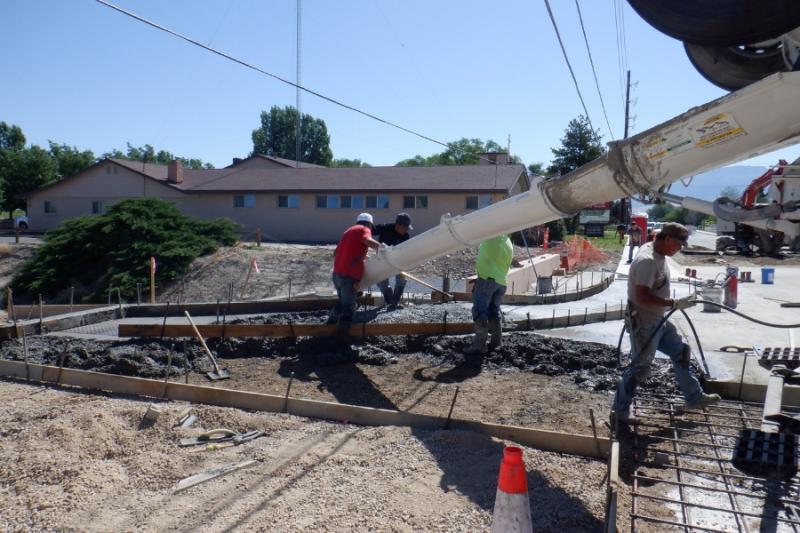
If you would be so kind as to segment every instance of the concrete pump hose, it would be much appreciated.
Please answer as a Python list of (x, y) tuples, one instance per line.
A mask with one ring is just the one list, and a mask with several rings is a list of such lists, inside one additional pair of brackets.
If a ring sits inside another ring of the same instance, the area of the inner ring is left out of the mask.
[(725, 305), (716, 302), (699, 299), (693, 301), (696, 303), (701, 303), (704, 305), (710, 305), (724, 309), (730, 312), (755, 323), (768, 327), (786, 329), (800, 328), (800, 324), (780, 324), (763, 321), (747, 315)]

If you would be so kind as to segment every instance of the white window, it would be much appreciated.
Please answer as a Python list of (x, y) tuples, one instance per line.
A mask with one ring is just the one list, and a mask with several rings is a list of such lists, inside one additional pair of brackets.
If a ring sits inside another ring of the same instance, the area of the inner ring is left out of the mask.
[(466, 202), (465, 206), (467, 210), (471, 210), (480, 209), (486, 207), (491, 204), (491, 195), (467, 195), (466, 198)]
[(425, 195), (418, 195), (414, 196), (403, 196), (403, 209), (426, 209), (428, 206), (428, 197)]
[(44, 201), (44, 213), (47, 214), (56, 214), (56, 206), (50, 201)]
[(244, 195), (234, 195), (233, 200), (233, 204), (235, 208), (251, 208), (255, 207), (255, 198), (253, 194), (246, 194)]
[(278, 208), (290, 208), (294, 209), (299, 208), (299, 195), (278, 195)]

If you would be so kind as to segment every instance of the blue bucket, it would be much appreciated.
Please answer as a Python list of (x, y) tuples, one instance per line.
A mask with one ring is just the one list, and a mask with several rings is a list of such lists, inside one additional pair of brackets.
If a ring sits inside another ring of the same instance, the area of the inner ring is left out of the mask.
[(761, 267), (762, 280), (762, 284), (774, 284), (774, 277), (775, 269), (771, 267)]

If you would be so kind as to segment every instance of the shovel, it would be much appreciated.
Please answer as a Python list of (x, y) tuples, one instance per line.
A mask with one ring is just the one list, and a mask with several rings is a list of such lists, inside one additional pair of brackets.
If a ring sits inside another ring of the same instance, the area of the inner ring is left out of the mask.
[(229, 379), (230, 375), (225, 369), (221, 369), (213, 355), (193, 321), (188, 311), (185, 311), (185, 315), (189, 322), (195, 334), (199, 340), (212, 363), (214, 370), (206, 373), (207, 376), (210, 380), (215, 381)]

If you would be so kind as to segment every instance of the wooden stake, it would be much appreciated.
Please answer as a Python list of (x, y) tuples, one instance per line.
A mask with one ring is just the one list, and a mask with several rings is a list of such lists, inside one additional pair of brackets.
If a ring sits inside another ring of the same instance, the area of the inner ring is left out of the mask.
[(150, 303), (155, 305), (156, 301), (155, 283), (156, 265), (156, 261), (154, 256), (151, 256), (150, 261)]
[(250, 261), (245, 281), (242, 288), (240, 292), (240, 300), (244, 300), (244, 295), (250, 280), (253, 269), (253, 265), (252, 261)]
[(261, 230), (262, 229), (258, 228), (256, 230), (256, 243), (258, 247), (260, 247), (262, 238)]

